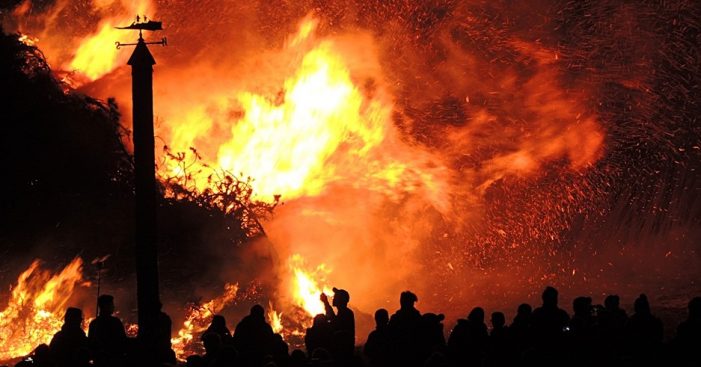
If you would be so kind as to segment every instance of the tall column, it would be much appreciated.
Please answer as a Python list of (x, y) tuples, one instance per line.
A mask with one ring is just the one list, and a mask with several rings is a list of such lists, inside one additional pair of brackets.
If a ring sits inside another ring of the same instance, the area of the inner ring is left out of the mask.
[[(138, 328), (138, 339), (144, 353), (143, 356), (148, 359), (155, 358), (157, 349), (159, 309), (160, 302), (159, 295), (156, 232), (156, 214), (157, 198), (155, 174), (152, 74), (155, 61), (141, 36), (128, 62), (132, 69), (133, 133), (135, 169), (135, 219), (135, 247), (137, 278)], [(144, 360), (144, 365), (156, 365), (152, 362)]]

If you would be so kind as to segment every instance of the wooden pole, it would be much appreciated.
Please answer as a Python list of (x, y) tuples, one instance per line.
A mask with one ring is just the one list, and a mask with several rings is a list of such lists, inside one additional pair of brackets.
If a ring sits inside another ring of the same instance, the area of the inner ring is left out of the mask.
[(141, 348), (144, 365), (155, 366), (157, 361), (159, 307), (160, 307), (157, 255), (156, 214), (157, 199), (155, 169), (152, 74), (155, 61), (141, 35), (128, 63), (132, 68), (133, 133), (135, 170), (135, 220), (135, 252), (137, 277), (138, 337)]

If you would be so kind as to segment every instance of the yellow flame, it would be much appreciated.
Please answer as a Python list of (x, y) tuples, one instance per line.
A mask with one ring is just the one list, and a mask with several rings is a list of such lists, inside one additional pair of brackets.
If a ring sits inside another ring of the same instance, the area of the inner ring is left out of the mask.
[(269, 322), (272, 328), (274, 333), (279, 333), (283, 331), (282, 318), (282, 313), (275, 311), (273, 307), (272, 302), (269, 302), (268, 312), (267, 314)]
[(322, 292), (328, 295), (332, 294), (332, 290), (327, 286), (323, 284), (330, 271), (324, 264), (319, 265), (314, 271), (308, 271), (304, 269), (305, 262), (302, 256), (298, 254), (295, 254), (290, 258), (289, 265), (293, 275), (292, 297), (296, 305), (302, 308), (312, 317), (325, 312), (324, 305), (320, 300), (320, 296)]
[[(216, 147), (210, 155), (216, 155), (216, 160), (205, 156), (205, 163), (211, 167), (219, 167), (236, 175), (242, 173), (252, 178), (253, 191), (259, 200), (272, 202), (277, 194), (285, 200), (320, 195), (334, 182), (355, 182), (376, 191), (394, 194), (398, 191), (415, 191), (423, 188), (433, 192), (441, 192), (442, 187), (434, 182), (438, 179), (415, 163), (421, 160), (402, 149), (379, 149), (399, 143), (391, 120), (392, 104), (383, 93), (368, 93), (356, 85), (336, 43), (331, 40), (311, 41), (302, 47), (302, 40), (311, 39), (317, 20), (307, 19), (301, 25), (298, 33), (287, 46), (290, 54), (297, 54), (299, 48), (309, 48), (302, 56), (292, 75), (286, 78), (278, 94), (268, 95), (245, 91), (231, 91), (228, 95), (216, 94), (208, 97), (208, 103), (195, 105), (188, 108), (176, 107), (179, 112), (164, 119), (170, 128), (169, 145), (173, 151), (186, 152), (200, 141), (207, 141)], [(198, 172), (190, 172), (198, 190), (203, 190), (210, 186), (207, 170)], [(169, 166), (161, 168), (161, 177), (181, 176), (185, 173), (176, 161)], [(230, 131), (230, 138), (222, 142), (221, 127)]]
[[(91, 80), (95, 80), (107, 74), (119, 66), (125, 63), (131, 52), (115, 49), (115, 41), (122, 40), (126, 37), (134, 38), (134, 32), (125, 32), (114, 28), (132, 23), (134, 14), (153, 14), (155, 7), (151, 0), (139, 0), (137, 1), (121, 2), (125, 10), (119, 15), (104, 18), (100, 23), (96, 32), (84, 38), (80, 43), (73, 58), (68, 64), (67, 69), (77, 71)], [(99, 9), (109, 6), (113, 1), (93, 4)]]
[(48, 271), (41, 269), (39, 260), (35, 260), (18, 278), (16, 286), (13, 288), (6, 308), (0, 312), (0, 362), (27, 355), (37, 346), (42, 343), (49, 343), (54, 334), (61, 329), (66, 306), (76, 287), (88, 285), (82, 276), (82, 260), (77, 257), (57, 274), (53, 275)]

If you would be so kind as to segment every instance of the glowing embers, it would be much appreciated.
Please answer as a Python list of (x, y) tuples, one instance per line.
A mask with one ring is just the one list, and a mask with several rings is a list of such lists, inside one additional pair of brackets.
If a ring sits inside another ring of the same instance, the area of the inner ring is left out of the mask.
[(0, 313), (0, 361), (5, 361), (24, 356), (32, 352), (39, 344), (44, 343), (48, 344), (55, 333), (61, 328), (65, 311), (76, 287), (89, 286), (88, 282), (83, 279), (82, 272), (82, 262), (81, 258), (76, 258), (59, 272), (55, 274), (41, 268), (39, 260), (35, 260), (18, 278), (17, 283), (12, 289), (7, 306)]

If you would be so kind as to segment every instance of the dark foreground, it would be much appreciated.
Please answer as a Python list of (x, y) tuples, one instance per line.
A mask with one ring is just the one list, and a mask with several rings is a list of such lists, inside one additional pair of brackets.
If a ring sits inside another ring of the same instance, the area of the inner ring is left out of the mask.
[[(476, 306), (465, 319), (459, 319), (445, 339), (443, 314), (421, 313), (414, 307), (418, 297), (409, 291), (400, 294), (400, 308), (391, 317), (385, 308), (375, 312), (376, 329), (369, 334), (363, 348), (356, 347), (354, 313), (348, 306), (350, 296), (345, 290), (335, 289), (332, 303), (323, 293), (319, 300), (325, 304), (326, 313), (316, 316), (305, 336), (306, 351), (296, 349), (290, 353), (288, 345), (279, 334), (275, 334), (265, 319), (263, 307), (256, 305), (236, 326), (231, 334), (223, 316), (215, 316), (209, 328), (200, 337), (205, 353), (188, 356), (186, 361), (177, 361), (170, 345), (170, 319), (162, 313), (160, 350), (148, 352), (157, 356), (163, 366), (182, 364), (193, 367), (214, 367), (237, 366), (251, 367), (352, 366), (447, 366), (701, 366), (701, 297), (695, 297), (689, 303), (687, 320), (679, 325), (671, 341), (663, 342), (663, 322), (653, 314), (646, 296), (641, 294), (636, 300), (631, 314), (620, 307), (619, 296), (607, 296), (603, 305), (593, 305), (591, 297), (578, 297), (573, 301), (572, 315), (558, 306), (558, 291), (548, 286), (542, 294), (543, 304), (533, 310), (530, 304), (519, 304), (516, 316), (508, 325), (502, 312), (490, 314), (491, 329), (486, 325), (484, 309)], [(81, 328), (83, 321), (81, 309), (67, 309), (63, 328), (53, 338), (50, 345), (39, 345), (33, 353), (14, 366), (63, 367), (142, 365), (135, 339), (127, 338), (122, 322), (113, 316), (114, 304), (112, 296), (105, 295), (100, 298), (99, 316), (90, 323), (88, 335)]]

